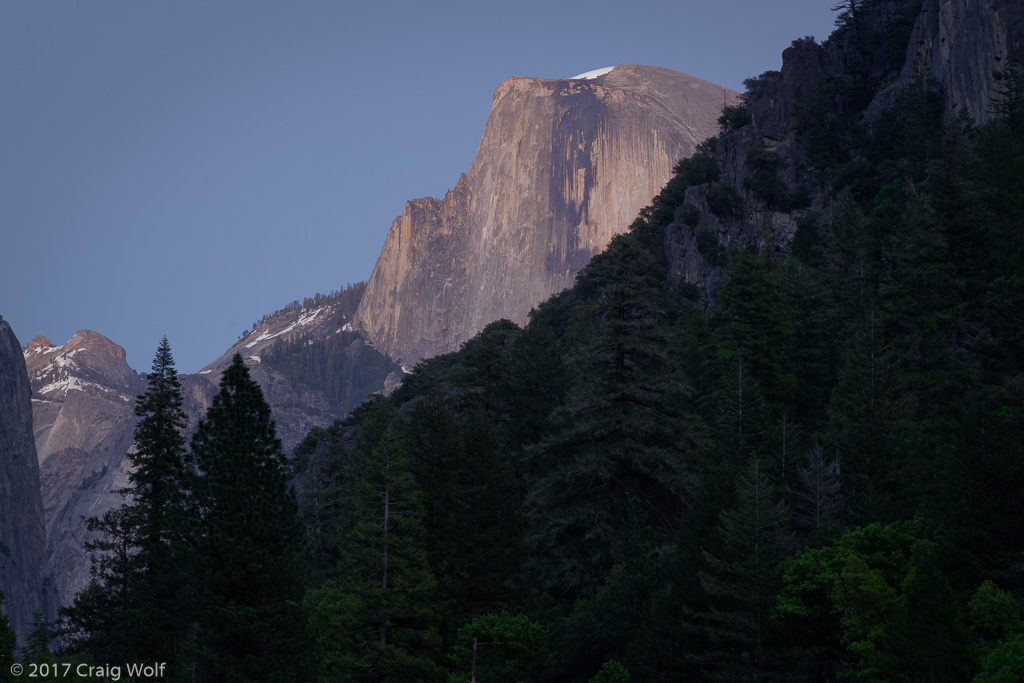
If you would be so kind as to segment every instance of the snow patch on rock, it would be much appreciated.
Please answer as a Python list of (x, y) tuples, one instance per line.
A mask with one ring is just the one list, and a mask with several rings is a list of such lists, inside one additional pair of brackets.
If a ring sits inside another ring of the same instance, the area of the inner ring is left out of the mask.
[(591, 80), (610, 73), (616, 66), (611, 66), (593, 70), (571, 77), (571, 80), (582, 79)]

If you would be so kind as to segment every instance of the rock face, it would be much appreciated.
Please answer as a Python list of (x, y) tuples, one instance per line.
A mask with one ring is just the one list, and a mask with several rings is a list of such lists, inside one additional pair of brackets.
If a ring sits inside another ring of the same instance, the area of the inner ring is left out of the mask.
[(124, 456), (131, 444), (136, 419), (134, 415), (135, 396), (145, 390), (145, 381), (126, 364), (124, 350), (99, 333), (81, 329), (64, 345), (56, 346), (44, 337), (34, 337), (23, 353), (32, 388), (35, 440), (40, 466), (41, 489), (46, 521), (46, 576), (54, 587), (60, 604), (66, 604), (88, 583), (90, 563), (83, 544), (90, 539), (82, 517), (98, 516), (123, 502), (117, 491), (127, 485), (127, 465)]
[(706, 81), (658, 67), (624, 65), (565, 80), (513, 77), (498, 86), (475, 160), (444, 199), (423, 198), (410, 201), (391, 227), (356, 316), (356, 324), (377, 348), (407, 364), (455, 349), (490, 322), (504, 317), (523, 324), (532, 306), (573, 284), (575, 274), (616, 235), (626, 230), (637, 214), (666, 183), (677, 160), (693, 153), (696, 145), (718, 131), (717, 119), (725, 104), (735, 104), (738, 94)]
[[(371, 392), (385, 390), (390, 363), (377, 352), (363, 343), (360, 335), (352, 330), (351, 313), (344, 304), (327, 302), (280, 312), (269, 317), (227, 350), (221, 357), (204, 367), (197, 375), (216, 387), (236, 352), (242, 356), (252, 377), (259, 385), (272, 409), (277, 431), (286, 451), (291, 451), (313, 427), (326, 427), (347, 414)], [(346, 384), (351, 390), (330, 392), (323, 390), (333, 381), (335, 385)], [(351, 375), (364, 375), (365, 379), (358, 388), (352, 388)], [(291, 345), (286, 352), (274, 348), (280, 341)], [(313, 357), (322, 358), (324, 362), (316, 363)], [(304, 351), (308, 357), (300, 359)]]
[(20, 344), (7, 322), (0, 318), (0, 587), (6, 598), (4, 609), (18, 634), (20, 643), (24, 643), (32, 627), (34, 611), (39, 608), (52, 619), (54, 610), (48, 595), (44, 591), (44, 522), (39, 473), (32, 427), (31, 391)]
[(687, 188), (684, 201), (699, 210), (699, 219), (686, 222), (680, 214), (666, 232), (665, 244), (671, 284), (689, 283), (700, 287), (704, 306), (715, 306), (714, 289), (725, 276), (724, 265), (706, 257), (697, 247), (697, 234), (713, 235), (717, 243), (730, 250), (768, 243), (787, 250), (795, 233), (797, 212), (755, 194), (751, 180), (768, 153), (776, 157), (776, 174), (785, 194), (807, 193), (802, 210), (827, 212), (829, 184), (814, 176), (804, 155), (803, 136), (814, 119), (849, 116), (862, 119), (868, 127), (897, 102), (900, 93), (925, 76), (940, 96), (946, 121), (967, 113), (978, 125), (991, 121), (1002, 98), (1008, 68), (1024, 63), (1024, 4), (1010, 0), (924, 0), (920, 4), (907, 0), (882, 0), (864, 7), (853, 30), (838, 31), (822, 46), (809, 39), (798, 40), (783, 52), (782, 72), (763, 74), (761, 85), (747, 96), (746, 107), (752, 123), (720, 137), (714, 151), (723, 173), (719, 183), (735, 190), (742, 209), (735, 215), (717, 215), (709, 203), (710, 184)]
[(873, 104), (875, 109), (887, 106), (891, 95), (914, 80), (919, 72), (939, 83), (947, 116), (955, 117), (964, 112), (979, 124), (989, 122), (1001, 97), (1004, 72), (1012, 65), (1020, 66), (1024, 60), (1024, 5), (1015, 0), (925, 0), (915, 23), (907, 49), (906, 60), (897, 82), (880, 95)]

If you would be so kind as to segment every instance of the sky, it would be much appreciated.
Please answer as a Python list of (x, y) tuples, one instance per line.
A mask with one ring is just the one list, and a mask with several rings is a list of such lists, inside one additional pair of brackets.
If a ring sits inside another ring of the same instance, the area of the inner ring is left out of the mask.
[(781, 53), (793, 39), (809, 35), (823, 41), (833, 29), (833, 0), (520, 1), (507, 3), (307, 0), (0, 0), (0, 311), (24, 346), (37, 334), (61, 345), (83, 327), (99, 332), (125, 348), (130, 366), (148, 372), (161, 337), (168, 337), (179, 372), (195, 372), (224, 353), (255, 320), (295, 300), (368, 279), (392, 221), (411, 198), (445, 195), (473, 160), (497, 85), (512, 75), (563, 78), (615, 64), (647, 64), (671, 68), (742, 92), (744, 79), (781, 66)]

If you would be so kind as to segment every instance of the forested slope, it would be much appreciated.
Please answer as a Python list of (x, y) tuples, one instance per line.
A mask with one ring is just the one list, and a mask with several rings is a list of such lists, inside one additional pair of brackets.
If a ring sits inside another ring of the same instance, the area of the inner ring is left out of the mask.
[[(345, 422), (312, 433), (296, 453), (313, 479), (303, 498), (320, 589), (310, 594), (321, 663), (366, 680), (435, 680), (443, 668), (466, 679), (475, 637), (479, 680), (612, 680), (624, 666), (635, 680), (1010, 680), (1020, 672), (1024, 455), (1019, 436), (1024, 430), (1024, 223), (1024, 103), (1019, 72), (1009, 67), (990, 123), (947, 116), (940, 91), (924, 77), (906, 85), (886, 110), (867, 115), (872, 93), (898, 65), (910, 28), (904, 14), (882, 23), (848, 11), (829, 43), (848, 44), (877, 29), (888, 37), (849, 81), (834, 81), (802, 102), (820, 108), (776, 150), (746, 147), (741, 171), (727, 167), (755, 125), (744, 108), (725, 111), (722, 137), (707, 142), (624, 234), (580, 273), (575, 286), (536, 308), (524, 329), (506, 321), (493, 323), (458, 352), (422, 362), (391, 397), (370, 400)], [(691, 281), (672, 272), (673, 240), (688, 227), (703, 264)], [(749, 81), (748, 104), (781, 78), (770, 74)], [(788, 217), (761, 226), (766, 212)], [(885, 3), (856, 3), (866, 13)]]

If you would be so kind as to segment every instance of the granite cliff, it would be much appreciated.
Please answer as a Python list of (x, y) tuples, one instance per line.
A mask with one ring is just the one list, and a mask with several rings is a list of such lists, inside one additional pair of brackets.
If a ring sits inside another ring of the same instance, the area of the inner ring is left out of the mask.
[(0, 317), (0, 587), (6, 598), (4, 609), (23, 644), (32, 626), (34, 611), (39, 608), (52, 619), (54, 609), (44, 588), (44, 519), (35, 446), (32, 429), (31, 391), (20, 344), (8, 323)]
[(409, 365), (423, 358), (454, 350), (495, 319), (506, 318), (523, 324), (531, 307), (572, 284), (576, 273), (617, 234), (624, 231), (670, 176), (674, 163), (693, 153), (697, 144), (717, 131), (717, 120), (725, 104), (734, 104), (738, 94), (706, 81), (658, 67), (623, 65), (557, 81), (513, 76), (495, 90), (491, 110), (475, 160), (444, 199), (424, 198), (409, 201), (391, 226), (354, 322), (377, 348)]
[(65, 344), (58, 346), (41, 336), (33, 337), (23, 354), (31, 384), (35, 443), (39, 461), (41, 490), (46, 522), (46, 552), (45, 575), (55, 588), (57, 601), (65, 605), (88, 582), (90, 563), (83, 544), (90, 539), (83, 517), (98, 516), (123, 501), (117, 490), (128, 484), (125, 454), (131, 445), (135, 422), (134, 397), (146, 388), (143, 379), (127, 365), (124, 350), (99, 333), (81, 329)]
[[(838, 124), (884, 146), (886, 138), (878, 132), (885, 126), (911, 125), (907, 118), (921, 113), (896, 111), (911, 97), (935, 98), (934, 128), (961, 118), (979, 126), (993, 119), (1010, 78), (1020, 78), (1020, 64), (1024, 63), (1024, 5), (1008, 0), (876, 0), (857, 3), (857, 11), (846, 16), (832, 36), (821, 45), (809, 37), (794, 41), (782, 54), (783, 68), (749, 80), (743, 100), (746, 121), (713, 140), (712, 154), (721, 171), (720, 177), (693, 185), (685, 190), (685, 204), (666, 231), (665, 249), (670, 261), (669, 282), (697, 285), (703, 306), (714, 307), (716, 286), (726, 275), (724, 260), (714, 255), (719, 248), (729, 251), (753, 245), (788, 251), (802, 216), (826, 215), (837, 192), (845, 186), (881, 184), (882, 178), (864, 178), (858, 168), (858, 158), (835, 158), (835, 149), (855, 147), (853, 140), (834, 140), (834, 149), (822, 149)], [(822, 171), (828, 165), (845, 167), (843, 177), (833, 177)], [(721, 202), (724, 187), (733, 198), (732, 204)]]
[(890, 105), (895, 94), (912, 82), (918, 74), (923, 74), (939, 86), (945, 112), (951, 118), (965, 114), (978, 124), (986, 123), (991, 119), (1000, 101), (1007, 69), (1024, 64), (1024, 4), (1011, 0), (925, 0), (914, 22), (904, 61), (897, 80), (883, 90), (871, 105), (873, 112)]

